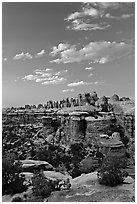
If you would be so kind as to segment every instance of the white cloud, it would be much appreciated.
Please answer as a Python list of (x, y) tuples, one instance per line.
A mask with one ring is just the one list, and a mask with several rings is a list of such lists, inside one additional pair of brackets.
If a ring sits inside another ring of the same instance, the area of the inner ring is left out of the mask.
[(96, 85), (100, 83), (97, 81), (93, 83), (96, 84)]
[(84, 31), (91, 30), (102, 30), (107, 28), (111, 26), (110, 25), (96, 24), (89, 23), (83, 22), (84, 21), (80, 19), (76, 19), (72, 21), (72, 25), (71, 26), (67, 26), (67, 29), (70, 29), (78, 31), (80, 30)]
[(45, 81), (41, 84), (45, 85), (56, 84), (60, 84), (66, 81), (66, 79), (62, 77), (54, 77), (54, 76), (50, 78), (50, 80)]
[(34, 81), (38, 83), (40, 82), (41, 84), (45, 85), (56, 84), (60, 84), (66, 82), (67, 80), (64, 76), (66, 76), (67, 70), (62, 70), (59, 72), (55, 72), (51, 69), (39, 70), (41, 69), (37, 69), (33, 72), (36, 74), (30, 74), (22, 78), (25, 81)]
[(61, 91), (65, 93), (66, 92), (74, 92), (74, 89), (65, 89), (67, 90), (63, 90)]
[(31, 59), (33, 58), (31, 54), (27, 52), (28, 53), (21, 52), (23, 53), (16, 54), (13, 58), (15, 60), (17, 60), (24, 59), (22, 60)]
[(121, 17), (122, 19), (126, 19), (131, 17), (135, 15), (133, 14), (122, 14)]
[(87, 76), (89, 77), (93, 76), (93, 73), (91, 73)]
[(56, 73), (54, 74), (60, 76), (61, 76), (68, 72), (68, 70), (62, 70)]
[(118, 9), (122, 10), (124, 9), (122, 8), (127, 9), (125, 8), (129, 6), (129, 9), (131, 5), (134, 5), (134, 2), (95, 2), (97, 3), (93, 2), (87, 2), (83, 3), (84, 7), (83, 5), (83, 10), (84, 8), (88, 8), (92, 7), (98, 9), (100, 11), (104, 11), (109, 9), (112, 10)]
[(91, 62), (92, 63), (98, 63), (103, 64), (112, 60), (126, 56), (132, 53), (134, 49), (134, 45), (131, 43), (117, 42), (103, 41), (100, 41), (96, 42), (91, 42), (80, 49), (77, 49), (76, 45), (69, 45), (69, 47), (68, 48), (64, 50), (59, 52), (58, 54), (60, 54), (60, 58), (58, 58), (50, 62), (61, 63), (68, 63), (79, 62), (87, 60)]
[(33, 75), (31, 74), (26, 76), (22, 79), (24, 80), (28, 80), (29, 81), (37, 79), (37, 75)]
[(8, 58), (4, 57), (6, 58), (2, 58), (3, 61), (8, 61)]
[(67, 43), (59, 43), (58, 46), (55, 46), (52, 48), (53, 50), (51, 53), (52, 56), (54, 56), (59, 52), (67, 49), (70, 45)]
[(86, 67), (85, 70), (93, 70), (93, 67)]
[(103, 81), (96, 81), (95, 80), (94, 85), (98, 85), (101, 86), (105, 84), (105, 82)]
[(86, 15), (84, 16), (88, 15), (86, 16), (98, 17), (100, 14), (99, 10), (96, 9), (92, 7), (83, 7), (83, 16)]
[(109, 13), (106, 13), (105, 17), (108, 18), (120, 20), (127, 19), (133, 16), (135, 15), (133, 14), (123, 14), (119, 16), (114, 16)]
[(48, 71), (52, 71), (52, 69), (48, 68), (46, 68), (47, 73)]
[[(90, 30), (105, 29), (109, 27), (110, 27), (110, 25), (105, 23), (105, 26), (101, 25), (102, 19), (106, 20), (106, 18), (112, 18), (116, 20), (120, 20), (129, 18), (133, 16), (135, 14), (130, 13), (125, 13), (120, 15), (122, 16), (112, 16), (113, 10), (120, 10), (121, 12), (125, 12), (127, 9), (129, 11), (132, 5), (134, 5), (134, 2), (93, 2), (85, 2), (87, 3), (83, 3), (83, 7), (82, 7), (81, 11), (77, 12), (77, 11), (71, 14), (66, 18), (63, 20), (65, 20), (72, 23), (72, 25), (67, 26), (67, 29), (71, 29), (76, 31), (85, 30), (83, 31)], [(95, 19), (98, 19), (98, 23), (93, 23), (94, 18)], [(108, 9), (109, 11), (111, 13), (108, 13)], [(88, 18), (88, 23), (87, 21)]]
[(75, 19), (81, 17), (81, 13), (79, 12), (75, 12), (71, 14), (64, 20), (68, 20), (67, 21)]
[(45, 50), (42, 50), (34, 56), (37, 58), (39, 58), (45, 55)]
[(80, 81), (76, 82), (73, 82), (67, 85), (67, 86), (71, 87), (85, 85), (89, 85), (93, 84), (93, 82), (89, 82)]

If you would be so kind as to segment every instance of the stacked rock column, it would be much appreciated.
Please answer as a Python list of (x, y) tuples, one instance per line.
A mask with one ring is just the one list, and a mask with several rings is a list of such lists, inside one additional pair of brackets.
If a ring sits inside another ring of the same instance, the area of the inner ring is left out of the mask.
[(86, 124), (85, 117), (84, 117), (80, 115), (79, 116), (74, 114), (71, 114), (70, 119), (70, 133), (71, 137), (70, 139), (70, 143), (74, 143), (79, 142), (77, 143), (84, 142), (86, 133)]
[(45, 138), (49, 135), (55, 132), (54, 123), (52, 119), (52, 117), (48, 116), (43, 116), (42, 118), (43, 130), (43, 134)]

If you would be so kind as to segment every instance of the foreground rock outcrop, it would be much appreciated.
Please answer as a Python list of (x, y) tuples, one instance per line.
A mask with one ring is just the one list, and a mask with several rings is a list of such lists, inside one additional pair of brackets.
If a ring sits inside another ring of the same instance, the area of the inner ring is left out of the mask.
[(133, 202), (135, 201), (134, 186), (135, 185), (134, 181), (135, 180), (128, 176), (125, 180), (123, 185), (121, 185), (114, 187), (109, 187), (101, 185), (97, 182), (97, 174), (98, 173), (94, 172), (93, 173), (85, 174), (81, 175), (81, 176), (71, 180), (72, 188), (68, 191), (52, 192), (51, 196), (47, 199), (45, 199), (45, 201), (52, 202)]
[(22, 172), (33, 172), (35, 170), (42, 170), (40, 169), (45, 170), (52, 170), (54, 169), (52, 165), (45, 161), (30, 160), (29, 160), (25, 159), (27, 160), (20, 160), (20, 161), (22, 165)]

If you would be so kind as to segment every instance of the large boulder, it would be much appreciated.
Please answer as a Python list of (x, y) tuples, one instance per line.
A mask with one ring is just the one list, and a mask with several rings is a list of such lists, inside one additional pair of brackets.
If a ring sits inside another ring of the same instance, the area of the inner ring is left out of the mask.
[(48, 170), (52, 170), (54, 169), (52, 165), (45, 161), (30, 160), (20, 160), (20, 161), (22, 165), (22, 172), (33, 172), (35, 170), (46, 170), (44, 171)]

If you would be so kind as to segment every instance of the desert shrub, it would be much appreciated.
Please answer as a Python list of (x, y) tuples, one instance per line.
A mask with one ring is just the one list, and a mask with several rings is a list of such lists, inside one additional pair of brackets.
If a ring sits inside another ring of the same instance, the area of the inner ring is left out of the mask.
[(4, 154), (2, 161), (2, 191), (3, 195), (6, 194), (11, 194), (20, 193), (28, 189), (26, 185), (24, 185), (25, 177), (23, 175), (19, 175), (19, 174), (21, 171), (21, 165), (19, 161), (15, 162), (15, 155), (10, 153), (11, 154), (9, 154), (5, 156)]
[(125, 166), (125, 163), (123, 159), (116, 157), (108, 157), (110, 158), (106, 158), (102, 165), (98, 170), (98, 180), (100, 184), (108, 186), (116, 186), (123, 183), (124, 179), (124, 178), (128, 176), (128, 173), (125, 171), (121, 169)]
[(32, 178), (32, 184), (33, 188), (32, 189), (33, 195), (37, 197), (38, 196), (42, 196), (40, 197), (45, 198), (49, 196), (52, 191), (52, 187), (51, 183), (48, 179), (44, 177), (42, 173), (36, 172), (35, 172), (34, 176)]
[(86, 153), (85, 149), (82, 143), (72, 143), (70, 146), (70, 153), (72, 156), (72, 162), (75, 163), (79, 163), (84, 157)]
[(36, 154), (36, 158), (39, 160), (47, 161), (48, 162), (54, 166), (54, 167), (58, 167), (63, 164), (64, 164), (67, 169), (69, 165), (69, 164), (71, 161), (71, 157), (70, 153), (65, 152), (65, 150), (59, 146), (51, 145), (49, 145), (47, 150), (47, 148), (42, 148), (44, 149), (37, 150)]
[(95, 157), (88, 157), (84, 159), (80, 162), (80, 169), (82, 173), (89, 173), (95, 171), (95, 168), (96, 170), (99, 166), (99, 160), (94, 158)]
[(77, 163), (75, 164), (72, 163), (70, 166), (70, 170), (68, 172), (72, 177), (73, 178), (80, 176), (82, 173), (80, 169), (79, 163), (78, 165)]

